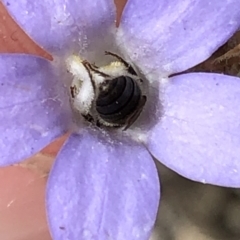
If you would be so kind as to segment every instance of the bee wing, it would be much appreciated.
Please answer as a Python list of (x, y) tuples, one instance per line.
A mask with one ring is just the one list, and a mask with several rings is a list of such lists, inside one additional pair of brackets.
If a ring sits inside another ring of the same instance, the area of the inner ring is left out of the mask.
[(61, 136), (68, 129), (70, 117), (69, 105), (67, 90), (61, 82), (63, 77), (59, 77), (49, 61), (37, 57), (24, 55), (1, 55), (0, 60), (0, 148), (0, 165), (8, 165), (24, 159), (39, 151), (57, 137)]
[(195, 181), (225, 186), (240, 187), (240, 93), (240, 82), (239, 78), (216, 74), (194, 73), (176, 76), (171, 78), (169, 84), (164, 88), (160, 94), (162, 100), (163, 112), (157, 115), (158, 123), (150, 131), (150, 135), (147, 144), (151, 153), (168, 167), (180, 174)]

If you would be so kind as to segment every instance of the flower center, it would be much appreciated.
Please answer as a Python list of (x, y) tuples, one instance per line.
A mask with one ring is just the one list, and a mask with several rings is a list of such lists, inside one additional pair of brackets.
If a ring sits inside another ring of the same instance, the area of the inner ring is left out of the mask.
[(118, 60), (112, 62), (108, 65), (100, 67), (81, 59), (79, 56), (71, 55), (66, 61), (67, 67), (74, 77), (70, 89), (70, 99), (73, 110), (78, 116), (81, 115), (81, 119), (84, 119), (88, 122), (100, 127), (122, 128), (124, 131), (134, 123), (141, 113), (145, 105), (147, 98), (143, 90), (143, 81), (137, 74), (133, 67), (118, 55), (110, 52), (105, 52), (105, 54), (116, 58)]

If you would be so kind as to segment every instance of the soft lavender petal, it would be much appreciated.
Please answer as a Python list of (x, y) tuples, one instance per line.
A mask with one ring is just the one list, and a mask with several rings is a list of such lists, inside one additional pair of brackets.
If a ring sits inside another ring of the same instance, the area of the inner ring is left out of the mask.
[[(21, 27), (25, 30), (28, 35), (42, 47), (54, 54), (72, 53), (74, 50), (75, 53), (96, 50), (105, 41), (109, 43), (114, 28), (115, 12), (115, 7), (112, 0), (100, 0), (96, 1), (82, 0), (43, 0), (39, 1), (27, 0), (2, 0), (8, 10)], [(103, 52), (108, 49), (102, 49)]]
[(187, 69), (205, 60), (219, 47), (231, 37), (233, 33), (237, 30), (240, 23), (240, 0), (217, 1), (207, 0), (163, 0), (159, 1), (153, 0), (129, 0), (124, 10), (117, 37), (117, 40), (124, 53), (149, 77), (158, 79), (159, 75), (165, 77), (170, 75)]
[(68, 97), (66, 93), (66, 89), (60, 81), (55, 69), (48, 60), (28, 55), (0, 55), (0, 144), (0, 166), (8, 165), (19, 161), (30, 156), (40, 150), (56, 138), (65, 133), (71, 120), (68, 104)]
[(70, 138), (58, 156), (49, 177), (47, 189), (47, 212), (50, 229), (53, 238), (59, 240), (72, 239), (70, 240), (85, 239), (111, 239), (118, 240), (135, 239), (148, 240), (156, 218), (159, 200), (159, 182), (155, 165), (146, 148), (131, 141), (119, 141), (99, 131), (89, 129), (84, 131), (79, 135), (75, 134), (70, 136)]
[(150, 132), (148, 142), (148, 147), (151, 153), (164, 164), (178, 173), (190, 179), (201, 182), (231, 187), (240, 187), (240, 84), (240, 78), (217, 74), (197, 73), (191, 73), (173, 77), (168, 84), (164, 86), (160, 95), (162, 102), (163, 109), (156, 114), (158, 118), (158, 123)]

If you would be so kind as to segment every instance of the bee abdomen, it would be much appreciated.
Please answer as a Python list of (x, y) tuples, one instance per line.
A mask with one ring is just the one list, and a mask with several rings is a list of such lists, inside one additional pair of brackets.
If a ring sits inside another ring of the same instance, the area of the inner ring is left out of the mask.
[(104, 91), (100, 91), (100, 93), (96, 101), (96, 109), (100, 117), (105, 121), (112, 124), (120, 125), (124, 125), (126, 120), (130, 115), (134, 113), (138, 106), (141, 98), (141, 91), (138, 85), (135, 80), (127, 76), (120, 76), (120, 77), (113, 79), (108, 82), (108, 85)]

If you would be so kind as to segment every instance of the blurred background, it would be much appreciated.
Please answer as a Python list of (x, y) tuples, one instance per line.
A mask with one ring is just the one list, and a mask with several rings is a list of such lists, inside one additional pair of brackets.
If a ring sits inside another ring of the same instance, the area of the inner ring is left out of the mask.
[(158, 164), (158, 168), (161, 175), (162, 193), (162, 197), (157, 220), (155, 230), (150, 240), (221, 240), (240, 240), (240, 189), (234, 189), (218, 187), (196, 183), (182, 177), (171, 171), (162, 165)]

